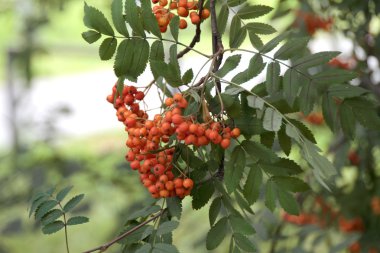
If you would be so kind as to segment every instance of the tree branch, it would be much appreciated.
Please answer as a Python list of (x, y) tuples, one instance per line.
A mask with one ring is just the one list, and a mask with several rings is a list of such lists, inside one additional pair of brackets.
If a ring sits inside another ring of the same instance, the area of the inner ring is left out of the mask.
[(105, 252), (108, 248), (122, 239), (128, 236), (134, 232), (141, 228), (145, 225), (155, 220), (161, 216), (162, 215), (163, 215), (166, 210), (167, 209), (162, 209), (162, 210), (153, 216), (149, 219), (141, 223), (135, 227), (125, 232), (117, 237), (106, 243), (100, 246), (90, 250), (83, 252), (84, 253), (89, 253), (98, 251), (101, 252)]

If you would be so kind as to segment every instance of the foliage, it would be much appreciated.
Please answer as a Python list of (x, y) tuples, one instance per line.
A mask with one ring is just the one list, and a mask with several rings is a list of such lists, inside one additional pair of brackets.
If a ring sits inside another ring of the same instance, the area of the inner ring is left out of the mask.
[[(359, 71), (350, 71), (332, 66), (340, 53), (335, 51), (312, 53), (307, 47), (309, 38), (294, 32), (282, 33), (265, 44), (260, 36), (276, 33), (275, 29), (269, 24), (250, 21), (270, 12), (273, 8), (262, 5), (253, 5), (245, 1), (229, 0), (223, 3), (198, 1), (198, 10), (186, 6), (187, 10), (202, 18), (202, 22), (197, 22), (193, 41), (188, 45), (181, 42), (179, 16), (187, 17), (180, 12), (181, 1), (173, 8), (163, 9), (169, 2), (163, 1), (152, 7), (150, 1), (114, 0), (111, 7), (112, 23), (95, 7), (84, 4), (84, 24), (90, 29), (81, 35), (90, 44), (103, 38), (99, 48), (99, 55), (102, 60), (114, 59), (114, 72), (118, 79), (107, 99), (116, 108), (118, 120), (124, 123), (128, 136), (127, 145), (130, 149), (126, 156), (132, 168), (140, 174), (141, 181), (156, 200), (149, 206), (130, 216), (121, 235), (110, 242), (87, 252), (104, 251), (116, 242), (122, 242), (123, 252), (179, 252), (172, 242), (172, 231), (179, 226), (182, 198), (191, 194), (193, 210), (209, 207), (210, 229), (206, 236), (205, 245), (208, 250), (215, 250), (227, 237), (229, 242), (229, 252), (255, 251), (257, 247), (252, 239), (263, 221), (253, 225), (249, 220), (257, 215), (252, 208), (253, 204), (264, 205), (273, 212), (280, 207), (289, 215), (299, 215), (301, 203), (312, 187), (327, 194), (340, 192), (335, 181), (341, 174), (341, 166), (334, 166), (316, 144), (314, 133), (300, 120), (301, 116), (319, 122), (314, 111), (323, 108), (319, 118), (324, 118), (330, 130), (345, 140), (352, 139), (365, 128), (376, 130), (380, 129), (380, 118), (378, 112), (378, 101), (367, 87), (355, 87), (348, 82), (358, 77)], [(142, 110), (139, 103), (152, 89), (153, 85), (157, 87), (158, 95), (163, 103), (160, 113), (150, 120), (146, 110)], [(301, 13), (299, 17), (308, 22), (305, 31), (312, 35), (319, 29), (330, 30), (332, 23), (331, 19), (325, 20)], [(180, 65), (181, 57), (188, 52), (197, 54), (205, 60), (199, 69), (191, 68), (184, 72)], [(125, 85), (124, 80), (137, 83), (148, 65), (154, 80), (142, 90), (136, 89), (134, 85)], [(206, 35), (212, 38), (212, 52), (198, 51), (194, 45)], [(206, 8), (210, 9), (211, 34), (201, 35), (201, 27), (207, 23), (201, 14)], [(302, 166), (293, 160), (297, 149), (304, 161)], [(337, 246), (336, 250), (346, 247), (357, 238), (353, 237)], [(228, 39), (229, 49), (222, 44), (222, 35)], [(54, 202), (45, 202), (46, 208), (53, 208)], [(251, 44), (248, 49), (243, 47), (246, 38)], [(280, 234), (283, 225), (279, 224), (276, 237)], [(169, 19), (167, 23), (160, 23), (163, 16)], [(271, 252), (275, 252), (277, 243), (273, 243)], [(165, 35), (169, 23), (170, 37)], [(246, 57), (250, 58), (247, 64), (241, 60)], [(182, 131), (181, 123), (187, 124), (186, 129)], [(172, 95), (174, 88), (181, 92)], [(178, 51), (179, 46), (184, 47), (184, 51)], [(195, 130), (190, 130), (190, 125), (195, 125)], [(261, 76), (266, 76), (264, 81), (259, 80)], [(200, 78), (202, 71), (207, 73)]]
[(78, 205), (83, 198), (85, 194), (80, 194), (73, 197), (64, 204), (62, 203), (72, 189), (72, 185), (64, 188), (59, 191), (54, 195), (54, 188), (49, 189), (45, 192), (38, 193), (34, 195), (31, 201), (31, 205), (29, 211), (29, 217), (33, 214), (36, 221), (42, 224), (42, 232), (45, 234), (50, 234), (55, 233), (59, 231), (64, 228), (65, 233), (66, 241), (67, 252), (69, 252), (69, 247), (67, 239), (67, 227), (81, 224), (86, 223), (90, 220), (86, 217), (82, 216), (73, 216), (68, 219), (68, 214)]

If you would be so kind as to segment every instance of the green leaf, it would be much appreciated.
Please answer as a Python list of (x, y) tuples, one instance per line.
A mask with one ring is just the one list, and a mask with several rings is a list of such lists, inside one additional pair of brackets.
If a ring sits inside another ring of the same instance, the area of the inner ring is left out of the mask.
[(45, 202), (47, 201), (48, 196), (43, 193), (41, 193), (41, 195), (39, 194), (35, 197), (33, 198), (31, 206), (29, 212), (29, 218), (32, 214), (32, 213), (36, 211), (39, 207), (41, 205)]
[(39, 220), (44, 216), (52, 209), (57, 205), (58, 205), (58, 202), (55, 200), (48, 200), (39, 205), (35, 212), (35, 219), (38, 220)]
[(221, 7), (220, 11), (217, 17), (217, 27), (220, 35), (224, 35), (223, 34), (225, 31), (229, 15), (229, 13), (228, 6), (225, 4), (224, 3)]
[(232, 215), (228, 217), (228, 218), (230, 222), (232, 229), (235, 233), (240, 233), (246, 235), (250, 235), (255, 233), (255, 231), (254, 229), (248, 221), (239, 216), (233, 215)]
[(264, 161), (273, 162), (278, 161), (279, 158), (277, 156), (272, 150), (259, 143), (252, 141), (244, 140), (241, 145), (247, 153), (249, 156), (253, 156), (259, 160)]
[(237, 204), (244, 210), (252, 214), (254, 214), (254, 213), (246, 199), (244, 199), (242, 195), (238, 192), (240, 191), (235, 191), (234, 193)]
[(257, 201), (258, 197), (259, 197), (260, 189), (261, 183), (262, 185), (263, 176), (262, 172), (260, 168), (255, 166), (251, 168), (246, 181), (243, 192), (244, 196), (250, 205)]
[(263, 128), (266, 130), (270, 131), (274, 131), (276, 132), (280, 130), (282, 123), (282, 115), (277, 111), (269, 107), (268, 106), (265, 110), (265, 112), (263, 122)]
[(229, 44), (230, 48), (236, 48), (240, 47), (243, 42), (245, 38), (247, 33), (247, 29), (245, 27), (241, 27), (241, 22), (239, 18), (235, 15), (232, 20), (231, 22), (229, 40)]
[(260, 143), (267, 147), (267, 148), (271, 149), (274, 143), (275, 138), (276, 134), (275, 132), (270, 132), (268, 131), (261, 134), (260, 135)]
[(370, 101), (363, 97), (359, 97), (355, 98), (345, 99), (345, 103), (351, 107), (354, 113), (356, 118), (359, 122), (360, 124), (366, 128), (371, 129), (377, 131), (380, 129), (380, 117), (378, 113), (378, 111)]
[(84, 198), (84, 194), (80, 194), (72, 198), (65, 204), (63, 208), (64, 212), (68, 212), (73, 209), (76, 205), (78, 205), (80, 201)]
[(248, 106), (256, 109), (262, 110), (264, 107), (265, 101), (261, 98), (257, 96), (250, 95), (248, 96), (247, 97)]
[(338, 111), (338, 107), (333, 98), (328, 95), (329, 94), (324, 94), (322, 97), (322, 110), (324, 119), (326, 123), (330, 128), (332, 131), (336, 131), (337, 129)]
[(154, 245), (152, 253), (179, 253), (179, 252), (175, 246), (170, 244), (158, 243), (154, 244)]
[(284, 158), (280, 158), (280, 160), (274, 163), (260, 163), (260, 167), (268, 174), (280, 176), (283, 176), (294, 175), (302, 173), (303, 171), (299, 165), (292, 160), (291, 160)]
[(268, 6), (262, 5), (254, 5), (252, 6), (246, 6), (243, 8), (239, 9), (239, 10), (237, 13), (238, 16), (242, 19), (252, 19), (257, 18), (266, 14), (273, 10), (273, 8)]
[(280, 76), (280, 66), (278, 62), (273, 62), (268, 65), (266, 79), (266, 89), (269, 95), (273, 95), (280, 90), (280, 81), (281, 83)]
[(295, 71), (295, 70), (291, 68), (286, 71), (283, 78), (283, 84), (284, 96), (287, 102), (292, 107), (295, 100), (298, 95), (298, 91), (300, 86), (299, 79), (299, 73)]
[(347, 106), (345, 102), (344, 102), (340, 105), (339, 109), (339, 113), (341, 125), (343, 131), (346, 136), (353, 140), (355, 137), (355, 133), (356, 121), (354, 113), (351, 107)]
[(56, 221), (54, 222), (53, 222), (42, 227), (42, 232), (45, 234), (50, 234), (55, 233), (62, 229), (65, 226), (63, 222), (61, 221)]
[(274, 58), (277, 59), (286, 60), (292, 58), (298, 54), (305, 49), (309, 41), (309, 37), (303, 37), (305, 38), (300, 38), (292, 39), (290, 40), (277, 50), (278, 51), (274, 54)]
[(172, 217), (176, 217), (179, 219), (181, 218), (182, 208), (182, 203), (180, 199), (176, 197), (172, 197), (170, 198), (166, 198), (167, 205), (168, 209), (169, 212)]
[(316, 145), (309, 141), (308, 140), (304, 140), (301, 151), (304, 157), (313, 168), (314, 169), (318, 171), (320, 175), (324, 177), (326, 179), (330, 179), (334, 176), (336, 175), (336, 169), (328, 159), (320, 154), (320, 150)]
[(167, 221), (160, 224), (157, 230), (157, 235), (163, 235), (171, 232), (177, 228), (179, 224), (179, 222), (177, 221), (171, 220), (173, 221)]
[(145, 34), (144, 30), (140, 17), (138, 8), (135, 0), (126, 0), (125, 3), (125, 9), (126, 17), (127, 21), (131, 27), (133, 31), (134, 32), (138, 35), (145, 38)]
[(298, 59), (294, 62), (293, 67), (296, 68), (306, 69), (320, 65), (328, 63), (330, 60), (340, 54), (340, 52), (330, 51), (332, 52), (321, 52), (306, 56), (302, 57)]
[(115, 26), (115, 28), (120, 34), (126, 36), (124, 37), (129, 37), (129, 34), (124, 17), (123, 16), (123, 0), (114, 0), (112, 1), (111, 10), (111, 14), (114, 26)]
[(91, 6), (88, 6), (86, 2), (84, 4), (84, 16), (83, 21), (86, 27), (93, 29), (103, 34), (111, 36), (114, 36), (114, 32), (110, 24), (102, 12), (95, 8)]
[(203, 184), (198, 187), (196, 187), (192, 190), (192, 194), (193, 198), (192, 203), (193, 209), (198, 210), (208, 203), (208, 202), (212, 196), (215, 190), (215, 188), (212, 182), (210, 181), (207, 182)]
[(214, 224), (219, 214), (221, 209), (222, 199), (221, 197), (216, 197), (212, 202), (210, 206), (209, 213), (209, 220), (211, 227)]
[(90, 44), (91, 44), (95, 42), (101, 38), (101, 33), (98, 32), (93, 30), (89, 30), (87, 31), (82, 33), (82, 38), (87, 42)]
[(261, 73), (265, 67), (265, 64), (261, 55), (257, 54), (256, 54), (250, 60), (248, 68), (244, 71), (239, 73), (233, 77), (231, 81), (232, 83), (241, 84), (247, 82)]
[(328, 69), (316, 74), (312, 76), (313, 80), (317, 83), (325, 83), (330, 85), (336, 83), (342, 83), (347, 82), (357, 77), (356, 73), (341, 69)]
[(68, 186), (66, 187), (57, 193), (56, 198), (57, 201), (60, 202), (64, 199), (71, 190), (74, 187), (72, 186)]
[(218, 247), (225, 237), (227, 232), (227, 223), (228, 219), (226, 217), (222, 217), (214, 226), (212, 226), (210, 230), (207, 234), (206, 241), (206, 247), (208, 250), (212, 250)]
[(310, 188), (308, 184), (298, 178), (294, 177), (284, 176), (273, 176), (272, 179), (279, 187), (288, 190), (286, 191), (297, 192), (303, 192), (309, 190), (310, 190)]
[(157, 40), (152, 43), (151, 48), (149, 59), (152, 60), (164, 61), (165, 56), (164, 51), (164, 49), (162, 41), (158, 40)]
[(182, 77), (182, 81), (184, 85), (189, 84), (192, 80), (194, 76), (192, 68), (191, 68), (187, 70)]
[(142, 0), (140, 1), (141, 3), (142, 15), (146, 29), (152, 33), (152, 34), (161, 39), (162, 37), (157, 21), (152, 11), (151, 2), (152, 1), (146, 0)]
[(239, 64), (241, 59), (241, 54), (236, 54), (238, 55), (233, 55), (228, 57), (225, 61), (222, 67), (215, 73), (218, 77), (222, 78), (226, 75), (231, 71), (235, 69)]
[(146, 67), (148, 61), (150, 48), (149, 43), (145, 40), (134, 38), (133, 40), (132, 38), (133, 56), (132, 63), (126, 74), (131, 77), (135, 79), (143, 73)]
[(229, 7), (234, 7), (245, 3), (247, 1), (245, 0), (227, 0), (227, 3)]
[(365, 94), (369, 92), (369, 91), (360, 87), (356, 86), (345, 84), (341, 85), (333, 85), (329, 87), (328, 92), (329, 96), (334, 97), (338, 97), (343, 99), (346, 98), (351, 98), (360, 96)]
[(248, 29), (248, 33), (251, 44), (254, 48), (258, 49), (262, 48), (264, 44), (263, 43), (260, 37), (252, 31), (249, 31)]
[(316, 143), (316, 141), (313, 134), (307, 126), (306, 126), (301, 122), (297, 120), (288, 118), (288, 119), (300, 132), (300, 133), (310, 141), (313, 143)]
[(284, 32), (274, 38), (264, 45), (259, 51), (262, 53), (267, 53), (271, 51), (282, 41), (289, 36), (289, 32)]
[(157, 205), (153, 205), (155, 206), (149, 206), (137, 211), (133, 213), (129, 216), (128, 216), (127, 220), (133, 220), (137, 218), (144, 217), (146, 217), (154, 213), (156, 213), (160, 211), (161, 209), (161, 207)]
[(133, 44), (131, 40), (129, 39), (124, 39), (119, 45), (117, 49), (117, 51), (114, 64), (114, 70), (116, 77), (120, 77), (127, 74), (132, 64), (133, 50)]
[(111, 59), (114, 54), (116, 50), (117, 44), (117, 40), (114, 38), (107, 38), (105, 39), (104, 39), (99, 48), (99, 55), (102, 61), (103, 60), (107, 60)]
[(42, 225), (46, 225), (54, 221), (63, 215), (63, 212), (59, 209), (55, 209), (51, 210), (42, 217), (41, 220)]
[(245, 153), (243, 149), (239, 146), (236, 146), (233, 151), (230, 159), (227, 163), (225, 167), (225, 182), (228, 192), (232, 192), (235, 190), (239, 183), (242, 177), (244, 169), (246, 165)]
[[(250, 22), (252, 23), (248, 23), (242, 28), (245, 28), (250, 32), (257, 34), (262, 34), (266, 35), (271, 34), (276, 32), (276, 29), (275, 29), (271, 26), (267, 24), (255, 22)], [(244, 7), (243, 9), (245, 9)]]
[(239, 233), (234, 233), (233, 236), (236, 243), (240, 249), (249, 252), (255, 252), (256, 250), (255, 246), (254, 245), (248, 238), (243, 235)]
[(137, 253), (146, 253), (151, 252), (152, 247), (150, 243), (147, 243), (145, 244), (140, 248), (136, 251), (134, 252)]
[(299, 215), (299, 209), (298, 204), (294, 198), (293, 195), (288, 192), (283, 190), (283, 189), (278, 188), (277, 190), (277, 194), (279, 202), (283, 209), (288, 213), (294, 215)]
[(177, 42), (178, 42), (179, 26), (179, 16), (175, 15), (170, 21), (169, 27), (170, 25), (170, 31), (174, 40)]
[(276, 193), (275, 184), (270, 180), (268, 180), (266, 185), (265, 196), (265, 206), (273, 212), (276, 206), (276, 200), (277, 196)]
[(318, 99), (318, 93), (314, 83), (310, 81), (305, 84), (302, 87), (299, 98), (300, 109), (303, 114), (304, 112), (304, 115), (308, 115), (313, 109), (315, 101)]
[(288, 157), (291, 151), (292, 144), (291, 139), (286, 133), (286, 126), (284, 123), (281, 127), (279, 132), (277, 132), (278, 140), (281, 148)]
[(67, 225), (76, 225), (85, 223), (89, 222), (89, 218), (82, 216), (76, 216), (75, 217), (71, 217), (69, 220), (68, 218)]

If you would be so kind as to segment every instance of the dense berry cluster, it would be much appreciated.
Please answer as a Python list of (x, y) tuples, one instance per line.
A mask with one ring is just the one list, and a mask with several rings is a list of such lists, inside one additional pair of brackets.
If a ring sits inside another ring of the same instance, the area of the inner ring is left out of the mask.
[(173, 13), (176, 11), (178, 16), (181, 17), (179, 23), (179, 28), (183, 29), (187, 28), (187, 24), (186, 17), (190, 17), (191, 23), (195, 25), (199, 24), (202, 19), (207, 19), (210, 15), (210, 11), (205, 7), (199, 15), (198, 8), (198, 1), (178, 0), (171, 0), (169, 3), (168, 0), (152, 0), (152, 4), (158, 4), (154, 6), (152, 10), (157, 20), (159, 26), (162, 33), (166, 32), (168, 26), (172, 18), (177, 14)]
[[(182, 198), (190, 194), (193, 187), (193, 182), (178, 166), (174, 166), (173, 159), (175, 148), (168, 145), (170, 140), (180, 142), (198, 147), (207, 145), (211, 142), (219, 145), (225, 149), (230, 145), (230, 139), (238, 137), (241, 134), (238, 128), (231, 129), (223, 126), (218, 122), (213, 121), (208, 123), (196, 123), (194, 116), (183, 116), (183, 111), (188, 105), (187, 101), (180, 92), (165, 100), (165, 110), (163, 114), (156, 114), (152, 120), (148, 119), (148, 115), (145, 111), (140, 109), (138, 102), (144, 98), (144, 93), (138, 90), (133, 86), (124, 86), (122, 94), (118, 94), (116, 87), (113, 87), (113, 91), (107, 98), (108, 102), (113, 103), (116, 110), (116, 115), (119, 121), (123, 122), (128, 133), (126, 144), (129, 149), (125, 159), (130, 162), (130, 167), (134, 170), (139, 171), (141, 182), (147, 188), (154, 198), (179, 196), (178, 197)], [(176, 170), (175, 175), (171, 170)]]

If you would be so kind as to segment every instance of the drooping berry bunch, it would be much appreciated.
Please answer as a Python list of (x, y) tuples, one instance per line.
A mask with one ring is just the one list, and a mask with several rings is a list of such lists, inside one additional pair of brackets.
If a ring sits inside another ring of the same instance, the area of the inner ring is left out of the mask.
[[(179, 167), (174, 165), (173, 156), (175, 151), (175, 147), (168, 144), (170, 140), (177, 143), (181, 142), (187, 145), (193, 145), (197, 147), (208, 145), (211, 142), (219, 145), (226, 150), (230, 144), (230, 138), (236, 138), (241, 134), (238, 128), (231, 129), (223, 126), (218, 121), (213, 121), (206, 123), (198, 123), (193, 116), (184, 116), (183, 111), (188, 105), (188, 101), (179, 93), (165, 100), (165, 104), (166, 108), (163, 114), (156, 114), (152, 120), (148, 119), (148, 115), (145, 111), (140, 109), (138, 102), (142, 100), (145, 96), (143, 92), (139, 91), (133, 86), (127, 86), (125, 85), (121, 94), (118, 93), (115, 85), (111, 94), (107, 96), (108, 102), (113, 103), (116, 110), (116, 115), (119, 121), (123, 122), (128, 133), (126, 144), (129, 149), (126, 155), (126, 160), (130, 162), (130, 167), (140, 173), (140, 178), (142, 183), (148, 190), (154, 198), (179, 196), (178, 197), (182, 198), (190, 194), (194, 184), (192, 180)], [(173, 173), (175, 169), (178, 176)]]
[(169, 3), (168, 0), (152, 0), (152, 4), (158, 4), (151, 8), (156, 18), (161, 32), (165, 33), (169, 24), (172, 19), (176, 14), (174, 12), (176, 11), (178, 16), (181, 17), (179, 21), (179, 28), (183, 29), (187, 28), (187, 22), (185, 18), (189, 17), (192, 24), (196, 25), (200, 23), (202, 19), (206, 19), (210, 16), (210, 12), (207, 8), (203, 8), (201, 15), (199, 15), (198, 6), (198, 1), (178, 0), (171, 0)]

